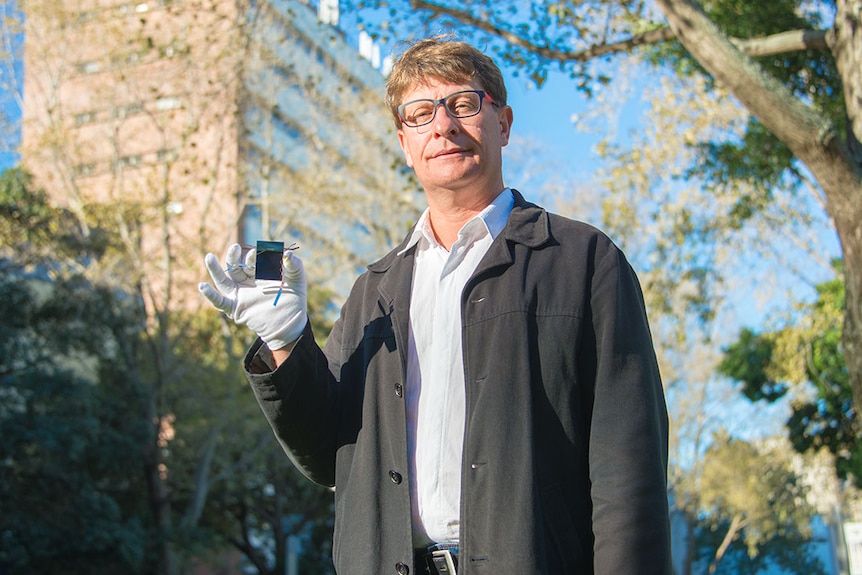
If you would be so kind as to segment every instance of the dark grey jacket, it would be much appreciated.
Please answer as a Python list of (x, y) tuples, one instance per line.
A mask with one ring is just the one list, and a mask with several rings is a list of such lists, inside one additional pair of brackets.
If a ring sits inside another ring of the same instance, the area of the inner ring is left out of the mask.
[[(623, 254), (597, 229), (545, 212), (515, 192), (515, 206), (506, 225), (467, 284), (462, 295), (463, 351), (466, 391), (466, 424), (463, 448), (460, 575), (670, 574), (670, 543), (666, 486), (667, 414), (640, 287)], [(246, 359), (247, 374), (262, 408), (290, 459), (313, 481), (336, 488), (334, 559), (338, 575), (413, 574), (404, 384), (413, 250), (397, 256), (400, 246), (374, 264), (357, 280), (322, 353), (308, 329), (286, 362), (270, 374), (257, 341)]]

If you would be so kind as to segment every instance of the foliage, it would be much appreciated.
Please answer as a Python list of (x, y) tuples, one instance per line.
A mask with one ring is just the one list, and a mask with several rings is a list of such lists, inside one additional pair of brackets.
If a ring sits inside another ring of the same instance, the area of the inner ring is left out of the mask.
[[(743, 134), (737, 138), (722, 138), (693, 144), (698, 153), (697, 159), (686, 175), (702, 177), (716, 194), (731, 194), (738, 196), (729, 213), (736, 225), (760, 212), (770, 201), (775, 189), (795, 190), (801, 184), (793, 152), (755, 117), (749, 117)], [(840, 130), (846, 121), (840, 77), (830, 53), (819, 50), (810, 49), (775, 55), (762, 56), (753, 58), (765, 71), (789, 88), (794, 95), (805, 100), (822, 113)], [(758, 38), (791, 30), (820, 28), (824, 23), (823, 12), (797, 0), (783, 0), (761, 4), (728, 0), (720, 0), (706, 3), (707, 14), (726, 35), (735, 38)], [(703, 74), (710, 79), (710, 88), (714, 87), (712, 79), (695, 59), (677, 42), (648, 47), (644, 50), (647, 61), (657, 67), (669, 66), (682, 75)], [(739, 189), (742, 183), (745, 191)]]
[(801, 308), (802, 317), (797, 325), (773, 332), (757, 333), (743, 329), (737, 341), (726, 348), (718, 371), (739, 382), (743, 393), (749, 400), (773, 402), (792, 392), (792, 413), (787, 423), (789, 437), (795, 449), (801, 453), (825, 448), (835, 456), (837, 474), (842, 478), (852, 478), (856, 485), (862, 485), (862, 445), (857, 436), (857, 421), (848, 374), (841, 346), (842, 322), (845, 294), (839, 266), (839, 277), (817, 286), (818, 300)]
[[(804, 545), (810, 538), (810, 519), (813, 513), (806, 502), (806, 492), (780, 444), (772, 445), (766, 442), (756, 445), (718, 432), (704, 456), (704, 462), (699, 484), (700, 507), (704, 518), (698, 541), (701, 553), (711, 560), (710, 572), (755, 573), (766, 563), (798, 565), (807, 564), (806, 573), (823, 573), (822, 567), (815, 558), (808, 557)], [(725, 568), (729, 562), (734, 566), (728, 571), (716, 570), (721, 563)]]
[(720, 372), (741, 382), (741, 392), (751, 401), (765, 400), (772, 403), (785, 395), (789, 388), (785, 382), (773, 381), (767, 374), (771, 366), (774, 344), (771, 339), (761, 334), (757, 334), (748, 328), (743, 328), (740, 333), (738, 341), (732, 344), (726, 348), (724, 357), (718, 368)]
[(20, 168), (11, 168), (0, 173), (0, 237), (7, 248), (17, 246), (16, 258), (21, 259), (50, 247), (58, 258), (81, 256), (84, 247), (82, 244), (80, 230), (73, 218), (62, 210), (51, 206), (43, 189), (34, 189), (31, 176)]
[[(0, 302), (0, 431), (4, 438), (0, 459), (3, 463), (0, 566), (11, 573), (96, 573), (105, 568), (117, 573), (144, 573), (154, 533), (140, 495), (144, 490), (140, 465), (141, 453), (146, 442), (148, 423), (144, 411), (144, 390), (127, 374), (129, 354), (139, 345), (143, 319), (135, 299), (111, 287), (95, 284), (80, 273), (81, 265), (92, 257), (94, 244), (80, 241), (86, 236), (66, 211), (50, 206), (43, 191), (31, 189), (31, 177), (17, 168), (0, 174), (0, 236), (4, 248), (0, 286), (5, 296)], [(105, 236), (92, 232), (90, 239)]]
[[(262, 481), (278, 486), (278, 500), (284, 515), (305, 516), (302, 528), (315, 535), (305, 561), (314, 561), (322, 574), (331, 563), (320, 526), (331, 525), (330, 495), (285, 468), (289, 466), (244, 382), (240, 360), (253, 335), (208, 308), (159, 316), (161, 331), (150, 331), (139, 298), (87, 279), (117, 248), (95, 252), (59, 233), (36, 233), (8, 254), (20, 259), (20, 264), (7, 263), (1, 278), (5, 297), (0, 303), (0, 349), (2, 353), (0, 426), (6, 440), (0, 458), (11, 473), (1, 498), (15, 502), (2, 508), (0, 566), (14, 573), (89, 573), (95, 564), (117, 573), (159, 573), (161, 541), (168, 540), (183, 553), (175, 559), (182, 564), (205, 561), (244, 539), (256, 541), (242, 552), (265, 553), (271, 540), (250, 538), (249, 521), (268, 513), (269, 501), (253, 485)], [(74, 236), (76, 219), (66, 221), (67, 213), (48, 204), (43, 193), (28, 191), (29, 179), (19, 170), (10, 170), (1, 177), (0, 206), (5, 206), (0, 225), (4, 245), (13, 245), (28, 226), (44, 230), (65, 230)], [(218, 507), (232, 494), (242, 493), (245, 516), (237, 516)], [(157, 487), (174, 514), (166, 519), (144, 494)], [(325, 338), (330, 326), (323, 313), (312, 315), (318, 336)], [(311, 288), (312, 307), (331, 300)], [(261, 574), (284, 572), (281, 564), (262, 565)], [(111, 234), (91, 227), (89, 236), (112, 238)], [(165, 407), (163, 413), (153, 412), (156, 402)]]
[[(288, 535), (301, 535), (307, 543), (306, 572), (324, 574), (332, 562), (329, 554), (332, 522), (331, 493), (309, 482), (294, 469), (276, 441), (248, 387), (241, 369), (241, 358), (254, 335), (207, 308), (186, 323), (186, 334), (176, 340), (178, 356), (194, 356), (198, 362), (169, 389), (164, 401), (171, 406), (170, 423), (171, 434), (160, 446), (175, 507), (186, 510), (174, 533), (177, 541), (190, 557), (205, 561), (215, 551), (233, 547), (262, 575), (284, 573), (284, 538)], [(313, 320), (320, 332), (326, 336), (332, 325), (322, 320)], [(192, 512), (198, 497), (205, 497), (205, 503)], [(284, 526), (281, 520), (294, 517), (295, 524)]]
[[(783, 573), (803, 573), (807, 575), (824, 575), (828, 573), (817, 556), (812, 553), (809, 546), (812, 542), (810, 537), (795, 530), (787, 530), (782, 535), (767, 539), (759, 546), (757, 555), (751, 556), (743, 538), (738, 538), (731, 542), (721, 562), (716, 566), (715, 575), (756, 575), (777, 571)], [(698, 564), (708, 563), (713, 559), (715, 551), (720, 545), (731, 524), (729, 520), (715, 522), (711, 527), (698, 530), (699, 559)]]
[(317, 575), (328, 575), (332, 573), (331, 546), (333, 519), (333, 500), (331, 492), (311, 483), (293, 467), (269, 430), (248, 424), (251, 432), (242, 434), (257, 441), (255, 445), (225, 445), (225, 451), (239, 469), (234, 478), (212, 492), (210, 504), (202, 517), (201, 525), (216, 530), (220, 538), (242, 552), (248, 564), (254, 566), (258, 573), (277, 575), (285, 572), (285, 548), (288, 537), (296, 537), (301, 544), (300, 572)]
[(805, 494), (788, 465), (777, 458), (761, 454), (753, 444), (742, 440), (719, 435), (706, 452), (701, 480), (701, 502), (704, 509), (715, 518), (741, 516), (745, 526), (744, 539), (750, 555), (755, 555), (758, 548), (771, 533), (782, 534), (788, 528), (802, 529), (809, 519), (803, 504)]
[(119, 295), (76, 278), (54, 282), (36, 278), (4, 260), (0, 288), (5, 296), (0, 303), (0, 430), (3, 440), (0, 450), (4, 479), (0, 487), (0, 572), (9, 573), (83, 574), (109, 572), (121, 574), (144, 573), (148, 545), (153, 535), (141, 502), (140, 453), (146, 437), (146, 421), (142, 418), (143, 392), (124, 376), (124, 363), (117, 339), (133, 332), (138, 319)]

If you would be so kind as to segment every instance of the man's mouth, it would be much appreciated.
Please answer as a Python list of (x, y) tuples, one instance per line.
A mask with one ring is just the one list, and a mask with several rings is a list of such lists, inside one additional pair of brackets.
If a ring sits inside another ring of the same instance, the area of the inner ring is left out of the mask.
[(433, 158), (437, 158), (454, 155), (458, 155), (463, 154), (467, 152), (467, 150), (459, 148), (454, 148), (452, 149), (442, 150), (434, 154)]

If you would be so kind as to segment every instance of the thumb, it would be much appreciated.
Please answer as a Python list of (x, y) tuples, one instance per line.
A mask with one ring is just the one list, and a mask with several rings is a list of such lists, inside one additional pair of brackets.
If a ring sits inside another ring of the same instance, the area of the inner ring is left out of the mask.
[(290, 283), (294, 283), (302, 280), (304, 273), (304, 269), (302, 261), (293, 252), (289, 251), (284, 255), (283, 262), (283, 277), (286, 282)]
[(202, 296), (206, 299), (216, 308), (229, 316), (233, 316), (233, 300), (226, 297), (216, 290), (209, 284), (204, 282), (198, 283), (198, 289)]

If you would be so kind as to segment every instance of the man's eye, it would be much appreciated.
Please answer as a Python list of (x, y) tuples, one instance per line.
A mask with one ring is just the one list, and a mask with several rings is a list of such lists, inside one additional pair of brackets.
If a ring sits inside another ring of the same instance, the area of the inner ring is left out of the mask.
[(450, 103), (449, 109), (457, 115), (473, 114), (477, 109), (477, 105), (473, 98), (468, 96), (464, 96), (456, 99)]
[(408, 114), (410, 120), (411, 118), (414, 121), (421, 121), (426, 120), (433, 114), (433, 109), (429, 107), (422, 107), (411, 110)]

